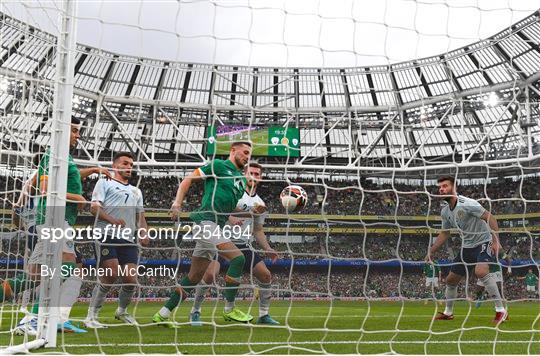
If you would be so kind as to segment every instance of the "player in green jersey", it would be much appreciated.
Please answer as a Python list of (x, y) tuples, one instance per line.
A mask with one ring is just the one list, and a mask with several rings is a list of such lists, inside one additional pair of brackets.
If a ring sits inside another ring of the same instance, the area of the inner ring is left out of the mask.
[(523, 280), (525, 280), (526, 289), (528, 298), (536, 298), (536, 288), (538, 284), (538, 277), (534, 274), (532, 269), (530, 268), (529, 267), (528, 273), (523, 277), (518, 277), (518, 279)]
[[(439, 286), (439, 283), (442, 279), (441, 270), (436, 260), (434, 263), (426, 262), (423, 267), (423, 273), (425, 276), (425, 287), (428, 288), (429, 292), (435, 291), (436, 291)], [(427, 304), (428, 298), (424, 299), (424, 304)], [(434, 293), (429, 293), (433, 296), (434, 296)]]
[(425, 286), (426, 288), (432, 286), (436, 288), (439, 286), (439, 282), (441, 279), (441, 270), (439, 266), (436, 262), (434, 263), (425, 263), (423, 267), (423, 275), (424, 273), (426, 279)]
[[(172, 312), (187, 295), (192, 292), (200, 281), (211, 262), (216, 259), (218, 253), (230, 263), (225, 277), (226, 287), (224, 292), (226, 301), (225, 309), (223, 315), (226, 321), (249, 322), (254, 318), (233, 306), (245, 263), (245, 258), (242, 253), (230, 239), (231, 235), (226, 233), (228, 217), (235, 211), (238, 202), (245, 191), (246, 179), (242, 170), (251, 157), (252, 146), (250, 142), (234, 142), (231, 147), (229, 158), (225, 160), (214, 159), (204, 166), (193, 171), (180, 183), (171, 211), (173, 220), (177, 218), (185, 197), (193, 182), (204, 180), (204, 191), (201, 206), (190, 214), (190, 219), (195, 223), (191, 230), (191, 236), (183, 236), (196, 241), (196, 246), (193, 252), (189, 273), (180, 281), (180, 286), (173, 291), (168, 301), (153, 317), (153, 322), (169, 327), (174, 326), (168, 320)], [(256, 215), (261, 213), (255, 210)]]
[[(68, 155), (68, 170), (65, 215), (65, 225), (56, 228), (67, 228), (74, 225), (78, 214), (78, 210), (85, 206), (86, 200), (82, 195), (82, 179), (92, 174), (103, 174), (110, 177), (109, 172), (103, 168), (95, 167), (80, 169), (76, 166), (71, 155)], [(0, 302), (11, 299), (18, 293), (27, 288), (31, 288), (35, 286), (39, 277), (40, 266), (45, 256), (45, 242), (40, 239), (36, 244), (28, 262), (28, 269), (14, 278), (3, 281), (0, 291)], [(71, 274), (62, 275), (60, 306), (60, 317), (61, 321), (59, 328), (67, 332), (86, 332), (71, 325), (68, 320), (71, 307), (76, 301), (82, 281)], [(36, 188), (40, 195), (37, 205), (36, 214), (36, 227), (39, 237), (45, 221), (46, 211), (46, 197), (48, 185), (48, 175), (50, 151), (48, 149), (40, 161), (37, 174), (33, 176), (31, 184)], [(63, 238), (62, 243), (62, 271), (73, 271), (77, 261), (73, 240)], [(69, 146), (72, 150), (77, 146), (80, 135), (80, 120), (72, 116), (71, 122)], [(37, 314), (39, 304), (35, 303), (32, 313)]]

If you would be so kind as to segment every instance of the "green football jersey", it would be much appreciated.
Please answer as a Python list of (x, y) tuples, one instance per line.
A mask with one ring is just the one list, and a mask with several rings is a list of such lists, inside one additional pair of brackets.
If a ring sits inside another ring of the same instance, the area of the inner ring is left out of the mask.
[(440, 271), (440, 267), (437, 265), (436, 264), (434, 265), (427, 263), (425, 263), (423, 267), (423, 272), (427, 278), (431, 278), (438, 277)]
[[(68, 168), (67, 191), (69, 193), (82, 195), (82, 182), (80, 172), (71, 155), (68, 156)], [(41, 186), (42, 182), (46, 177), (48, 180), (48, 174), (50, 154), (50, 150), (47, 150), (40, 162), (38, 170), (37, 183), (38, 181), (38, 191), (41, 191)], [(71, 226), (75, 225), (78, 213), (78, 203), (66, 202), (65, 219), (68, 223)], [(37, 205), (36, 224), (40, 225), (45, 223), (46, 211), (46, 197), (40, 197)]]
[(246, 179), (242, 171), (235, 166), (232, 161), (216, 159), (199, 169), (201, 176), (205, 178), (204, 192), (201, 204), (201, 206), (190, 214), (190, 219), (197, 223), (204, 221), (212, 221), (223, 227), (227, 223), (229, 216), (235, 209), (245, 190), (246, 184)]
[(537, 282), (537, 278), (536, 275), (532, 273), (528, 273), (525, 277), (525, 282), (527, 286), (536, 286)]

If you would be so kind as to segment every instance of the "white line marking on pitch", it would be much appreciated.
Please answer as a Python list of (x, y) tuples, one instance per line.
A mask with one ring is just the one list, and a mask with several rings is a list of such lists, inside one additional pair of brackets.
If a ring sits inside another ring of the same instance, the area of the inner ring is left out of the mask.
[[(329, 318), (331, 319), (344, 318), (364, 318), (367, 316), (368, 319), (377, 318), (382, 318), (397, 319), (399, 315), (389, 313), (385, 315), (362, 314), (336, 315), (331, 314)], [(431, 316), (432, 318), (435, 314), (431, 313), (429, 314), (401, 315), (400, 319), (422, 319), (426, 318), (429, 322)], [(291, 314), (288, 319), (317, 318), (325, 319), (329, 316), (325, 315), (297, 315)], [(490, 317), (490, 315), (478, 314), (472, 312), (469, 314), (469, 318), (474, 317)], [(512, 316), (517, 317), (530, 317), (535, 318), (530, 314), (511, 314)], [(272, 317), (281, 318), (285, 318), (287, 315), (272, 314)], [(201, 319), (211, 320), (212, 316), (211, 315), (201, 316)], [(100, 317), (101, 320), (116, 320), (112, 317)], [(457, 314), (454, 316), (461, 317), (465, 317), (465, 314)], [(84, 319), (76, 318), (72, 318), (72, 320), (82, 321)], [(217, 312), (215, 316), (216, 319), (220, 317), (220, 316)], [(177, 313), (177, 319), (181, 317), (180, 313)], [(145, 319), (149, 319), (146, 316)]]
[[(319, 344), (364, 344), (368, 345), (373, 344), (441, 344), (491, 344), (496, 341), (481, 340), (451, 341), (443, 341), (433, 340), (428, 342), (426, 341), (391, 341), (387, 340), (381, 341), (323, 341), (317, 341), (294, 341), (286, 343), (282, 342), (227, 342), (205, 343), (173, 343), (151, 344), (142, 344), (130, 343), (118, 344), (114, 343), (98, 344), (65, 344), (64, 347), (115, 347), (119, 346), (126, 347), (151, 347), (174, 346), (234, 346), (257, 345), (296, 345)], [(497, 340), (496, 344), (526, 344), (533, 343), (536, 341), (512, 340)]]

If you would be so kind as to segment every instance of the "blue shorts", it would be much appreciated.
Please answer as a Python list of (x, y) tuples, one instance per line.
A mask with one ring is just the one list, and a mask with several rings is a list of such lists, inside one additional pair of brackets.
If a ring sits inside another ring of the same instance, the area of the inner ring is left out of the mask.
[(96, 243), (95, 248), (97, 263), (101, 264), (104, 261), (112, 259), (117, 259), (119, 265), (124, 265), (130, 263), (134, 264), (138, 264), (139, 253), (139, 249), (136, 244), (126, 243)]
[[(240, 249), (244, 256), (245, 257), (244, 272), (251, 272), (254, 267), (260, 262), (264, 262), (262, 257), (255, 251), (247, 245), (245, 244), (236, 244), (237, 248)], [(222, 263), (226, 261), (220, 257), (220, 258), (219, 262)]]
[(489, 263), (494, 262), (491, 249), (492, 243), (490, 240), (489, 242), (485, 242), (477, 246), (470, 248), (462, 248), (459, 253), (454, 260), (450, 271), (458, 275), (463, 276), (467, 275), (466, 268), (470, 275), (473, 271), (474, 267), (479, 263)]

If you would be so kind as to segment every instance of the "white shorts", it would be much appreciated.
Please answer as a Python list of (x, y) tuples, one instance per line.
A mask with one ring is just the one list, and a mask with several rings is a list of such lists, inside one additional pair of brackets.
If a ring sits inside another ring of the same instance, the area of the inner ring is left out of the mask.
[(223, 237), (223, 236), (221, 227), (216, 223), (211, 221), (202, 221), (198, 224), (195, 224), (192, 229), (192, 239), (197, 242), (192, 256), (205, 258), (209, 260), (215, 260), (218, 252), (217, 246), (232, 241)]
[(526, 291), (529, 292), (535, 292), (536, 290), (535, 286), (531, 286), (527, 285), (526, 287)]
[(431, 285), (435, 286), (433, 287), (438, 287), (439, 285), (439, 279), (436, 277), (431, 277), (433, 278), (427, 277), (426, 278), (425, 286), (428, 287)]
[[(503, 281), (503, 279), (502, 272), (500, 271), (496, 272), (491, 273), (496, 283), (502, 283)], [(484, 287), (484, 286), (483, 282), (479, 279), (478, 278), (476, 284), (479, 286)]]
[[(45, 263), (45, 246), (46, 240), (41, 239), (41, 230), (43, 225), (36, 226), (38, 240), (34, 247), (34, 249), (28, 260), (28, 264), (39, 265)], [(62, 252), (75, 255), (75, 245), (74, 241), (66, 238), (61, 239), (63, 240), (53, 243), (62, 243)], [(65, 229), (70, 227), (68, 223), (64, 221), (64, 226), (61, 228)]]

